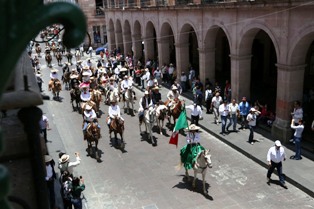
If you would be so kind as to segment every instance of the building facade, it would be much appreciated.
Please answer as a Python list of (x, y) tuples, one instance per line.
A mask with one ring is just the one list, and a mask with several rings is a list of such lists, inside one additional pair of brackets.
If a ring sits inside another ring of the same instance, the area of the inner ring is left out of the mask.
[[(272, 127), (272, 134), (276, 139), (287, 140), (291, 138), (290, 120), (294, 101), (298, 100), (308, 102), (304, 115), (306, 120), (312, 121), (313, 117), (314, 61), (314, 7), (311, 1), (239, 1), (225, 2), (199, 1), (195, 0), (187, 1), (105, 1), (106, 7), (105, 11), (109, 49), (119, 48), (123, 54), (132, 53), (135, 61), (139, 60), (156, 59), (160, 65), (174, 63), (179, 76), (183, 71), (187, 72), (191, 66), (195, 69), (200, 79), (204, 82), (206, 77), (213, 82), (217, 81), (222, 84), (227, 80), (231, 81), (232, 97), (238, 100), (245, 96), (252, 102), (258, 100), (268, 104), (276, 114), (276, 119)], [(307, 95), (306, 101), (303, 96)]]

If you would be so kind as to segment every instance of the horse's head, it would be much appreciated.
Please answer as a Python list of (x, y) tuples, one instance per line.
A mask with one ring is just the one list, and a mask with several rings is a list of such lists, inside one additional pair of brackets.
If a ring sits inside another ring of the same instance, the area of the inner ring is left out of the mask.
[(100, 129), (99, 129), (97, 124), (95, 120), (94, 122), (92, 122), (90, 126), (90, 130), (89, 130), (93, 138), (98, 138), (96, 139), (100, 138)]
[(206, 162), (207, 166), (207, 167), (212, 168), (211, 155), (209, 154), (210, 150), (209, 149), (207, 150), (202, 151), (202, 154)]

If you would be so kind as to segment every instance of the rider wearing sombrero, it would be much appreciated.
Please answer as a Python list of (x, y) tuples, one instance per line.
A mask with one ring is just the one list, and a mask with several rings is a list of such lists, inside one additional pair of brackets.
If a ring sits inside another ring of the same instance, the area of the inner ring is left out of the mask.
[(108, 109), (108, 115), (109, 113), (107, 120), (107, 124), (110, 130), (110, 125), (113, 118), (117, 117), (123, 121), (125, 120), (121, 117), (120, 109), (119, 105), (118, 105), (116, 100), (115, 99), (109, 102), (111, 103), (111, 104)]
[(48, 85), (48, 89), (50, 92), (54, 83), (55, 82), (59, 81), (60, 82), (58, 78), (58, 72), (57, 74), (58, 70), (56, 69), (52, 69), (50, 75), (51, 80), (50, 80)]
[(171, 89), (172, 90), (167, 93), (167, 98), (169, 102), (167, 106), (169, 107), (167, 108), (170, 108), (171, 111), (171, 107), (174, 107), (178, 99), (179, 101), (180, 99), (180, 95), (178, 91), (178, 88), (177, 87), (173, 85)]
[(86, 130), (89, 123), (93, 122), (97, 123), (98, 128), (100, 128), (99, 124), (98, 124), (96, 112), (91, 108), (93, 107), (87, 104), (85, 107), (84, 113), (83, 130), (84, 140), (86, 140), (87, 134)]
[(186, 169), (192, 169), (196, 159), (196, 158), (199, 152), (206, 149), (204, 147), (200, 145), (200, 133), (198, 132), (200, 128), (194, 124), (192, 124), (186, 129), (188, 132), (186, 137), (187, 143), (187, 144), (181, 148), (180, 152), (181, 160), (181, 161)]

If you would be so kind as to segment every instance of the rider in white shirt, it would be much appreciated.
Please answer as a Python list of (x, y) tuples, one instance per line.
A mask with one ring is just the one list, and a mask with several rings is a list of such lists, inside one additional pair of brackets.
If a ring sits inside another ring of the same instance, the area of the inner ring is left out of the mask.
[(84, 123), (83, 127), (84, 141), (86, 138), (86, 131), (87, 127), (90, 122), (96, 122), (99, 129), (100, 127), (97, 121), (97, 117), (96, 112), (92, 108), (91, 106), (87, 104), (85, 108), (84, 115)]
[(180, 95), (178, 91), (178, 88), (177, 87), (173, 85), (172, 88), (172, 90), (167, 93), (167, 99), (170, 100), (170, 101), (167, 106), (170, 107), (174, 104), (174, 100), (179, 99), (180, 101)]
[(110, 126), (110, 124), (113, 118), (114, 119), (116, 117), (117, 117), (123, 121), (125, 120), (121, 117), (120, 108), (118, 104), (117, 104), (115, 100), (113, 100), (112, 102), (111, 100), (111, 105), (109, 107), (108, 111), (109, 117), (108, 115), (108, 120), (107, 124), (109, 128)]
[(148, 91), (146, 89), (145, 94), (145, 96), (141, 98), (139, 102), (139, 106), (140, 106), (138, 111), (139, 113), (139, 117), (140, 117), (144, 115), (144, 111), (150, 107), (153, 106), (153, 103)]

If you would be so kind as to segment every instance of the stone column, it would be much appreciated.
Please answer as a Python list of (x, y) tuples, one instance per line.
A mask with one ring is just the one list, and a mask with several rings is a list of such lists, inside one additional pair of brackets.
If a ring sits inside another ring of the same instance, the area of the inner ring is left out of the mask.
[(108, 31), (107, 37), (108, 35), (108, 44), (109, 42), (108, 47), (109, 49), (107, 50), (112, 51), (115, 47), (115, 43), (114, 30), (112, 29), (108, 29), (107, 33)]
[(175, 43), (176, 51), (176, 61), (175, 65), (177, 72), (178, 77), (180, 74), (181, 76), (181, 72), (186, 72), (188, 71), (189, 63), (189, 43)]
[(142, 58), (143, 54), (142, 49), (142, 44), (141, 35), (139, 34), (135, 34), (133, 35), (132, 36), (132, 40), (133, 44), (132, 48), (134, 55), (133, 54), (134, 58), (134, 63), (136, 64), (138, 60)]
[(291, 66), (280, 64), (276, 64), (277, 68), (277, 89), (276, 112), (276, 119), (273, 124), (272, 129), (272, 136), (276, 139), (282, 140), (283, 142), (287, 142), (292, 136), (292, 131), (290, 127), (291, 119), (291, 112), (293, 109), (293, 105), (296, 100), (302, 101), (303, 93), (303, 88), (305, 65)]
[(243, 96), (247, 97), (247, 100), (250, 100), (250, 94), (251, 74), (251, 59), (252, 55), (246, 55), (242, 56), (236, 55), (230, 55), (231, 61), (231, 84), (232, 98), (234, 98), (240, 102)]
[(130, 33), (129, 32), (127, 33), (123, 33), (123, 38), (124, 48), (124, 52), (125, 56), (129, 53), (133, 52), (132, 51), (132, 42)]
[(199, 58), (200, 76), (199, 76), (202, 83), (204, 84), (206, 78), (210, 78), (209, 79), (214, 85), (215, 79), (215, 48), (199, 48)]
[(117, 30), (116, 32), (115, 30), (116, 42), (116, 46), (117, 48), (120, 47), (120, 51), (123, 55), (124, 54), (123, 39), (122, 35), (122, 31), (121, 30)]
[(159, 66), (162, 66), (164, 63), (169, 64), (170, 60), (170, 54), (169, 45), (169, 41), (165, 39), (159, 39), (157, 40), (158, 46), (157, 44), (158, 48), (158, 58)]

